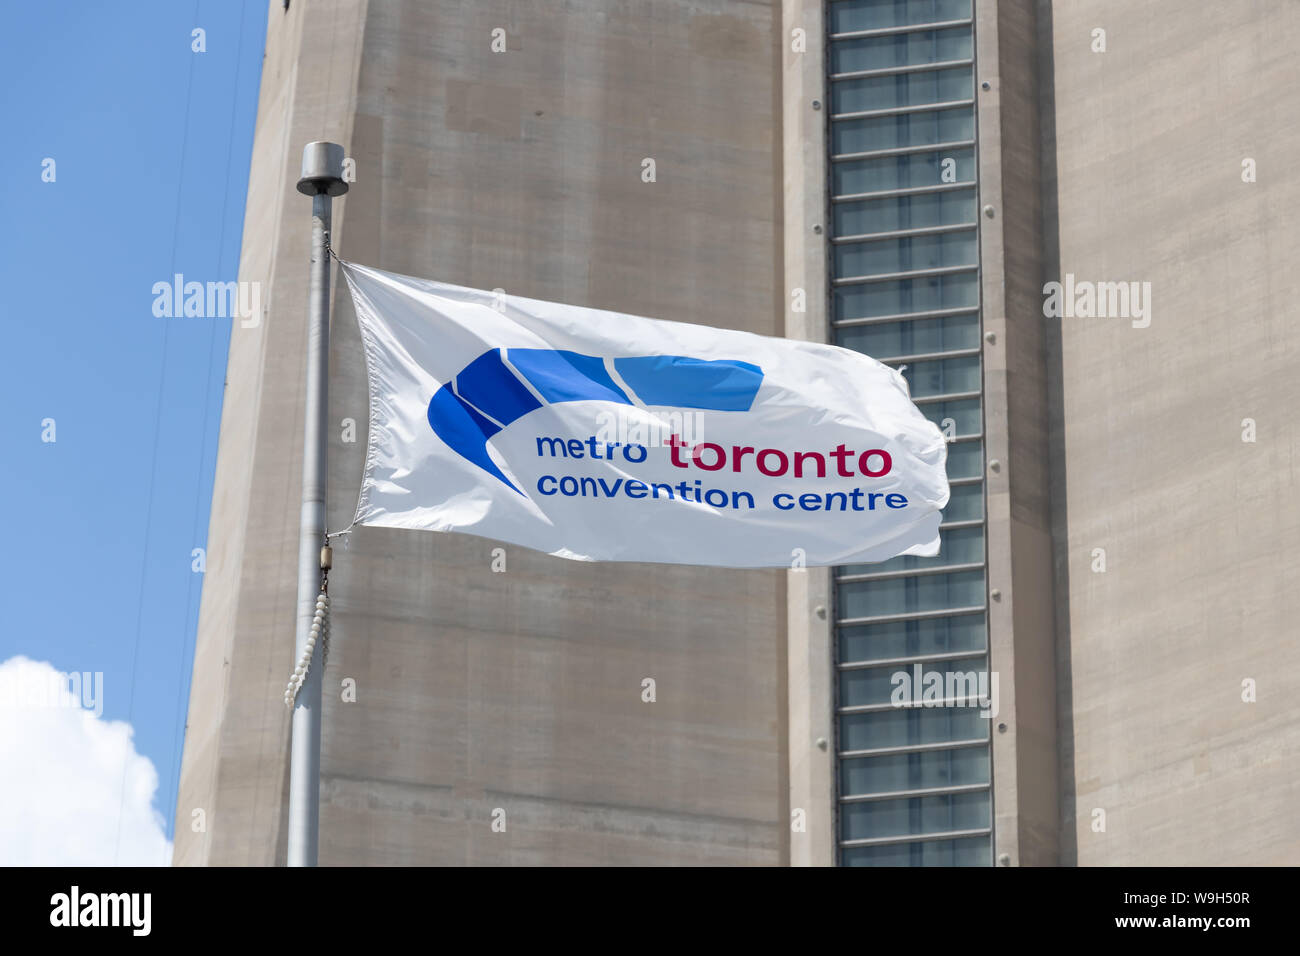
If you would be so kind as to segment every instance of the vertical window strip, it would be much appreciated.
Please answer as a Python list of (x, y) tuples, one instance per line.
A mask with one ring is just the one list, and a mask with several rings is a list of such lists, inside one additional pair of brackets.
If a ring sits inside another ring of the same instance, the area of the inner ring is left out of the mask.
[[(925, 110), (926, 98), (974, 87), (974, 39), (969, 0), (828, 0), (827, 81), (834, 97), (835, 73), (865, 71), (873, 77), (850, 88), (865, 98), (851, 104), (880, 110), (881, 115), (839, 120), (832, 109), (828, 131), (828, 179), (833, 197), (865, 195), (873, 198), (835, 203), (827, 234), (831, 242), (859, 237), (858, 244), (833, 246), (829, 262), (832, 342), (879, 357), (915, 357), (902, 371), (923, 411), (951, 436), (949, 480), (961, 479), (943, 521), (963, 523), (945, 535), (940, 558), (837, 570), (837, 577), (897, 568), (897, 582), (835, 583), (836, 620), (911, 610), (940, 612), (887, 623), (835, 627), (837, 752), (890, 750), (880, 755), (836, 757), (837, 861), (840, 865), (992, 865), (990, 744), (973, 745), (973, 736), (989, 740), (989, 721), (962, 707), (858, 709), (845, 700), (841, 665), (868, 656), (971, 654), (956, 662), (970, 672), (987, 672), (987, 614), (942, 614), (987, 592), (983, 497), (983, 400), (978, 281), (974, 106)], [(888, 27), (880, 36), (834, 39), (847, 23), (856, 31)], [(964, 569), (954, 574), (926, 573), (949, 562)], [(876, 275), (885, 280), (851, 285), (837, 281)], [(932, 661), (921, 666), (949, 673), (955, 665)], [(898, 796), (861, 803), (864, 793)], [(944, 21), (939, 31), (915, 28)], [(970, 264), (970, 273), (942, 271)]]

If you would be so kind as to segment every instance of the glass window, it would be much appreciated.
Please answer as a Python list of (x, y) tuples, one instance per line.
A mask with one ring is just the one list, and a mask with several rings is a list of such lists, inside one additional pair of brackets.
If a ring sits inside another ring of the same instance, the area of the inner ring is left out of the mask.
[(837, 587), (840, 616), (844, 618), (870, 617), (956, 608), (983, 606), (985, 593), (984, 572), (980, 570), (879, 580), (843, 583)]
[[(950, 480), (965, 478), (977, 478), (982, 477), (982, 442), (954, 442), (948, 444), (947, 467), (947, 473)], [(955, 517), (949, 520), (960, 520)]]
[[(982, 417), (979, 399), (965, 399), (956, 401), (928, 403), (918, 407), (926, 417), (937, 425), (949, 439), (978, 435), (982, 427)], [(948, 520), (967, 520), (962, 518), (952, 518)]]
[(984, 490), (981, 484), (951, 486), (949, 503), (942, 513), (942, 521), (951, 522), (984, 519)]
[(900, 371), (908, 384), (913, 398), (947, 394), (978, 391), (981, 387), (980, 356), (966, 356), (955, 358), (913, 362)]
[(832, 155), (972, 140), (974, 136), (974, 114), (971, 106), (941, 110), (836, 121), (832, 123)]
[[(976, 314), (971, 314), (919, 320), (909, 320), (871, 325), (839, 327), (836, 331), (836, 345), (862, 352), (881, 361), (909, 355), (926, 354), (979, 347), (979, 320)], [(941, 418), (931, 418), (939, 424)], [(978, 416), (978, 403), (974, 408)], [(978, 432), (978, 424), (972, 431)]]
[(973, 272), (837, 287), (834, 292), (835, 319), (869, 318), (925, 311), (977, 307), (979, 292), (977, 275)]
[(982, 527), (943, 530), (940, 535), (940, 550), (938, 555), (932, 556), (903, 555), (875, 564), (842, 566), (841, 574), (850, 574), (907, 570), (956, 564), (979, 563), (984, 560), (984, 540)]
[(830, 46), (830, 71), (836, 73), (909, 66), (970, 58), (972, 54), (972, 33), (970, 27), (964, 26), (935, 31), (920, 31), (858, 39), (833, 41)]
[(928, 105), (970, 99), (973, 94), (973, 75), (970, 65), (930, 71), (873, 76), (833, 81), (831, 85), (831, 113), (837, 114)]
[(843, 803), (840, 809), (841, 835), (844, 840), (911, 835), (975, 829), (989, 826), (989, 792), (976, 792), (901, 799)]
[(840, 629), (839, 657), (843, 663), (953, 652), (986, 650), (986, 616), (981, 612), (950, 617), (854, 626)]
[(973, 148), (962, 147), (943, 151), (916, 153), (838, 162), (832, 168), (833, 196), (854, 195), (896, 189), (944, 185), (945, 160), (953, 170), (954, 182), (971, 183), (975, 181), (975, 162)]
[(954, 308), (969, 308), (977, 306), (979, 293), (977, 275), (973, 272), (898, 280), (860, 285), (837, 287), (834, 292), (835, 319), (868, 318)]
[(932, 788), (989, 783), (989, 762), (987, 746), (848, 759), (842, 762), (840, 768), (841, 795), (849, 796)]
[(980, 716), (979, 709), (966, 707), (899, 708), (863, 714), (839, 715), (840, 749), (848, 751), (912, 745), (937, 744), (952, 741), (988, 739), (989, 720)]
[(837, 277), (864, 277), (895, 272), (916, 271), (948, 267), (977, 265), (977, 245), (975, 231), (970, 231), (880, 240), (869, 242), (842, 244), (834, 247), (834, 270)]
[(831, 33), (840, 33), (969, 18), (971, 14), (971, 0), (832, 0), (828, 12)]
[(951, 840), (922, 841), (902, 844), (845, 848), (841, 854), (841, 866), (897, 866), (922, 867), (991, 866), (991, 845), (987, 836)]
[(834, 204), (834, 227), (836, 236), (865, 235), (881, 232), (976, 223), (976, 196), (974, 188), (932, 193), (887, 197), (879, 199)]
[[(942, 680), (942, 690), (936, 682), (935, 691), (941, 697), (959, 698), (977, 709), (981, 709), (980, 698), (987, 700), (991, 690), (984, 656), (976, 658), (909, 665), (891, 665), (879, 668), (841, 670), (839, 674), (839, 704), (844, 707), (889, 704), (901, 706), (913, 701), (922, 702), (925, 686), (915, 686), (915, 668), (922, 668), (922, 680)], [(931, 673), (942, 676), (929, 679)]]

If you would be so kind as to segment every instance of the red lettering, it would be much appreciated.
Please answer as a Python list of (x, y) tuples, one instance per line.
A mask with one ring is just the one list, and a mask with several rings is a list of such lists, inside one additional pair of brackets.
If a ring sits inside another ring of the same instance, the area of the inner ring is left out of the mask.
[[(858, 463), (860, 473), (865, 476), (875, 478), (888, 474), (892, 466), (891, 456), (885, 451), (881, 449), (872, 449), (862, 453)], [(882, 461), (882, 468), (877, 471), (872, 471), (869, 466), (869, 459), (873, 456), (879, 456)]]
[(670, 455), (672, 464), (680, 468), (687, 468), (689, 464), (679, 459), (678, 448), (684, 448), (688, 445), (675, 434), (671, 434), (667, 442), (670, 447)]
[(837, 472), (840, 477), (852, 477), (853, 473), (845, 469), (845, 458), (854, 453), (850, 450), (847, 450), (845, 445), (841, 444), (829, 453), (837, 460)]
[(815, 460), (817, 468), (817, 477), (821, 478), (825, 476), (826, 463), (824, 457), (821, 453), (813, 452), (796, 452), (794, 455), (794, 477), (803, 477), (803, 462), (810, 458)]
[[(714, 443), (707, 443), (696, 444), (692, 452), (692, 458), (701, 469), (712, 471), (720, 470), (726, 462), (726, 454), (722, 447)], [(713, 464), (705, 464), (702, 459), (701, 452), (706, 449), (712, 450), (715, 455), (715, 460)]]
[[(784, 452), (774, 449), (763, 449), (757, 453), (757, 464), (760, 471), (767, 476), (780, 476), (785, 474), (789, 464), (788, 459)], [(766, 456), (776, 455), (780, 462), (780, 469), (773, 470), (769, 470), (764, 463)]]

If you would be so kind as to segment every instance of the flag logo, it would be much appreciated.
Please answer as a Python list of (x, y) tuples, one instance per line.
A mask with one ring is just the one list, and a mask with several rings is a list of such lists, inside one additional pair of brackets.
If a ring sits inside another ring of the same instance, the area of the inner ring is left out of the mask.
[(499, 469), (487, 452), (487, 442), (504, 428), (545, 404), (593, 400), (640, 407), (652, 406), (739, 412), (749, 411), (764, 377), (762, 368), (739, 360), (709, 360), (673, 355), (607, 358), (554, 349), (500, 348), (484, 352), (435, 393), (428, 406), (427, 417), (432, 430), (454, 451), (518, 493), (523, 494)]

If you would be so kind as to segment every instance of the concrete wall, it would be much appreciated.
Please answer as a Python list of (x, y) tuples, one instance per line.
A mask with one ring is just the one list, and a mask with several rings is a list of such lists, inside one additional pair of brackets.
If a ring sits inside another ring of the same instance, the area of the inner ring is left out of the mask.
[[(1297, 303), (1300, 185), (1290, 168), (1300, 146), (1294, 55), (1300, 40), (1300, 4), (1253, 0), (1208, 3), (1057, 0), (1046, 5), (1055, 70), (1054, 193), (1059, 232), (1059, 270), (1081, 280), (1151, 282), (1150, 327), (1136, 329), (1127, 317), (1045, 320), (1060, 333), (1050, 362), (1059, 465), (1051, 488), (1058, 517), (1058, 594), (1068, 587), (1060, 669), (1066, 862), (1085, 864), (1294, 864), (1299, 857), (1300, 727), (1293, 704), (1299, 691), (1300, 516), (1295, 487), (1300, 448)], [(1258, 182), (1241, 181), (1246, 157), (1257, 162)], [(1254, 419), (1258, 440), (1243, 443), (1243, 419)], [(1096, 28), (1105, 29), (1106, 53), (1091, 51)], [(1243, 681), (1256, 681), (1257, 702), (1243, 702)], [(1105, 832), (1093, 831), (1097, 810), (1105, 811)]]
[[(782, 7), (782, 102), (784, 197), (784, 334), (791, 338), (819, 342), (829, 341), (828, 209), (824, 0), (784, 0)], [(833, 637), (833, 588), (830, 568), (810, 568), (788, 571), (787, 639), (789, 722), (789, 803), (792, 811), (802, 811), (798, 820), (792, 820), (790, 864), (800, 866), (830, 866), (836, 861), (837, 809), (835, 780), (835, 741)], [(796, 289), (803, 293), (803, 311), (794, 311)]]
[(268, 33), (255, 133), (239, 279), (262, 284), (263, 321), (248, 330), (237, 320), (232, 330), (208, 543), (208, 552), (179, 789), (174, 860), (175, 864), (268, 864), (284, 858), (283, 823), (286, 809), (288, 713), (279, 697), (290, 673), (296, 597), (295, 569), (300, 490), (309, 218), (303, 218), (305, 198), (295, 191), (303, 143), (317, 138), (347, 142), (358, 45), (332, 45), (333, 30), (359, 28), (366, 4), (356, 1), (333, 4), (330, 17), (303, 17), (303, 3), (286, 15), (279, 4), (269, 3)]
[(1042, 262), (1042, 212), (1040, 204), (1039, 97), (1045, 71), (1040, 70), (1033, 0), (980, 0), (976, 5), (976, 92), (979, 144), (981, 291), (983, 343), (990, 668), (999, 680), (999, 711), (991, 730), (994, 790), (994, 859), (1001, 865), (1053, 865), (1059, 861), (1059, 806), (1052, 553), (1045, 339), (1041, 310)]
[[(201, 864), (282, 863), (287, 779), (287, 714), (280, 699), (292, 656), (309, 203), (292, 190), (302, 145), (313, 138), (341, 141), (357, 165), (357, 182), (335, 206), (335, 246), (342, 256), (381, 268), (546, 299), (772, 334), (783, 332), (779, 4), (696, 0), (692, 2), (374, 2), (272, 3), (240, 278), (263, 280), (269, 314), (259, 332), (234, 332), (178, 816), (176, 862)], [(325, 683), (321, 864), (777, 864), (789, 859), (784, 573), (574, 563), (506, 547), (506, 573), (492, 573), (494, 541), (456, 536), (361, 528), (336, 555), (331, 584), (334, 635)], [(332, 336), (330, 526), (344, 527), (354, 507), (365, 437), (365, 379), (349, 300), (337, 291)], [(207, 832), (186, 831), (194, 807), (206, 810)], [(508, 52), (491, 52), (492, 30), (505, 29)], [(356, 703), (339, 699), (342, 679), (356, 680)], [(657, 702), (642, 702), (642, 679), (656, 680)], [(356, 419), (356, 443), (341, 441), (343, 419)], [(655, 159), (657, 182), (642, 182), (642, 159)], [(506, 833), (491, 830), (494, 809), (505, 810)]]

